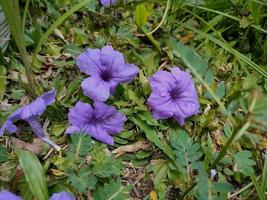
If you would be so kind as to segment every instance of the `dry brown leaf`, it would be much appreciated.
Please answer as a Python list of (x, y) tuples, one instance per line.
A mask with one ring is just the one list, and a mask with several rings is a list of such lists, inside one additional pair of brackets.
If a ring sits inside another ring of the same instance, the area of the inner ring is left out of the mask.
[(40, 139), (36, 138), (33, 139), (33, 143), (29, 143), (22, 141), (17, 138), (13, 137), (11, 137), (11, 145), (12, 143), (11, 147), (13, 148), (20, 149), (24, 149), (32, 152), (37, 155), (40, 155), (42, 151), (42, 147), (43, 143)]
[(140, 150), (145, 150), (149, 148), (150, 146), (147, 142), (143, 140), (144, 141), (139, 141), (135, 143), (129, 145), (121, 146), (118, 148), (112, 151), (112, 153), (116, 154), (115, 157), (117, 158), (121, 156), (127, 152), (130, 153), (136, 152)]

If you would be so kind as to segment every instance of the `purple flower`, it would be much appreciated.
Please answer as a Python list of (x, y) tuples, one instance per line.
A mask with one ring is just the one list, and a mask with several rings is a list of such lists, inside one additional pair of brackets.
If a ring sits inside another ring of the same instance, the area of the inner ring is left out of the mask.
[(114, 145), (114, 141), (112, 135), (120, 133), (123, 128), (124, 122), (126, 121), (126, 117), (122, 114), (118, 112), (115, 107), (107, 105), (101, 102), (94, 102), (93, 109), (91, 105), (81, 102), (77, 102), (75, 106), (71, 109), (68, 115), (71, 126), (66, 130), (66, 134), (72, 134), (76, 132), (79, 132), (90, 135), (94, 138), (100, 141), (110, 145)]
[(5, 129), (6, 130), (10, 133), (15, 133), (17, 129), (17, 128), (13, 123), (14, 121), (19, 120), (23, 120), (27, 122), (31, 127), (36, 136), (40, 138), (42, 140), (55, 148), (55, 149), (60, 150), (60, 147), (50, 140), (46, 135), (41, 125), (38, 120), (38, 116), (39, 116), (45, 111), (47, 106), (52, 104), (54, 102), (56, 94), (56, 90), (53, 89), (39, 97), (31, 103), (20, 108), (11, 114), (6, 121), (2, 126), (0, 130), (0, 137), (4, 134)]
[(152, 90), (151, 94), (147, 101), (147, 103), (150, 107), (153, 113), (154, 118), (159, 119), (164, 119), (172, 117), (181, 125), (183, 125), (186, 118), (198, 113), (199, 111), (199, 106), (197, 93), (192, 79), (190, 74), (181, 70), (177, 67), (173, 67), (170, 74), (170, 72), (163, 71), (161, 70), (155, 73), (150, 79), (150, 83)]
[(55, 193), (50, 197), (50, 200), (75, 200), (75, 197), (64, 191), (63, 192)]
[(6, 190), (2, 190), (0, 193), (0, 200), (22, 200), (22, 198), (21, 198), (18, 196), (17, 196), (14, 194)]
[(116, 3), (116, 0), (100, 0), (101, 4), (104, 6), (108, 6), (112, 5)]
[(77, 64), (80, 70), (91, 76), (85, 79), (81, 84), (84, 94), (92, 99), (96, 101), (106, 101), (110, 95), (114, 92), (116, 88), (119, 83), (127, 83), (132, 81), (138, 73), (138, 68), (133, 64), (129, 64), (125, 63), (123, 55), (119, 52), (114, 50), (111, 46), (105, 46), (101, 49), (86, 49), (85, 52), (79, 55), (76, 60)]
[(211, 180), (213, 180), (217, 174), (217, 171), (215, 169), (211, 169), (210, 172)]

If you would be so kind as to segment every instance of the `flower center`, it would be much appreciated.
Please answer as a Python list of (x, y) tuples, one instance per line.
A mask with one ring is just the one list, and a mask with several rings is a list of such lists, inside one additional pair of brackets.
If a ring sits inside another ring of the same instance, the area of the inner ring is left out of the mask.
[(179, 92), (176, 90), (171, 90), (169, 93), (172, 99), (177, 99), (179, 96)]
[(104, 71), (100, 74), (101, 79), (105, 81), (109, 81), (112, 77), (110, 72), (106, 70)]

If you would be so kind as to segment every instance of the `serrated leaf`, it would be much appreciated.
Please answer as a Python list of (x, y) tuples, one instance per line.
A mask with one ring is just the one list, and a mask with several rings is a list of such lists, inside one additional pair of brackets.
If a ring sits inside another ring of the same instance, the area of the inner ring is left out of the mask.
[(136, 117), (129, 117), (129, 119), (139, 127), (145, 134), (148, 140), (153, 143), (159, 148), (167, 155), (172, 159), (174, 159), (174, 156), (173, 151), (170, 147), (170, 146), (165, 143), (161, 140), (157, 134), (157, 133), (153, 127), (148, 125), (143, 121), (140, 118)]
[(95, 193), (94, 194), (94, 199), (97, 200), (123, 200), (130, 199), (130, 191), (132, 187), (130, 186), (123, 186), (120, 179), (116, 179), (118, 180), (111, 180), (109, 184), (105, 183), (103, 187), (98, 187)]
[(20, 163), (24, 172), (26, 180), (32, 193), (35, 197), (36, 199), (41, 200), (48, 200), (49, 197), (48, 192), (46, 180), (44, 171), (41, 164), (35, 154), (32, 153), (24, 150), (17, 150), (16, 153), (18, 155)]
[(170, 130), (170, 136), (171, 146), (175, 149), (174, 153), (176, 157), (176, 161), (178, 165), (182, 166), (184, 174), (185, 172), (189, 173), (190, 171), (188, 170), (196, 169), (199, 163), (199, 159), (201, 158), (202, 154), (200, 150), (200, 146), (198, 143), (194, 143), (192, 140), (184, 130), (180, 129), (176, 130)]
[(255, 161), (251, 159), (252, 155), (252, 153), (251, 152), (247, 150), (244, 150), (239, 152), (234, 155), (234, 161), (237, 166), (238, 170), (244, 174), (244, 175), (248, 176), (252, 176), (254, 174), (254, 170), (253, 167), (256, 163)]
[(189, 47), (184, 45), (182, 42), (176, 42), (176, 40), (171, 40), (171, 45), (173, 48), (174, 54), (180, 59), (188, 66), (190, 66), (194, 68), (197, 72), (203, 76), (207, 71), (208, 66), (208, 62), (200, 57), (193, 49)]
[(70, 148), (70, 152), (74, 154), (75, 160), (77, 160), (82, 156), (86, 156), (91, 149), (92, 148), (91, 141), (92, 141), (90, 137), (86, 135), (82, 134), (74, 134), (72, 135), (71, 136), (71, 141)]
[(95, 189), (95, 184), (96, 186), (97, 180), (95, 176), (94, 176), (88, 168), (85, 167), (81, 169), (78, 172), (74, 173), (73, 171), (69, 172), (67, 172), (68, 176), (68, 179), (73, 187), (79, 192), (85, 192), (89, 189)]
[(148, 12), (144, 4), (141, 4), (137, 6), (135, 10), (135, 21), (138, 26), (141, 27), (147, 23), (148, 13)]

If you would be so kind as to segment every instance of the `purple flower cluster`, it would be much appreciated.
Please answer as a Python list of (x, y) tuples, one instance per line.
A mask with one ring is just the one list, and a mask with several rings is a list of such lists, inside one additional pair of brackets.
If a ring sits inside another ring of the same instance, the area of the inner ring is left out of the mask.
[[(138, 73), (138, 68), (133, 64), (125, 63), (124, 57), (120, 52), (116, 51), (110, 46), (105, 46), (101, 49), (88, 49), (76, 58), (77, 65), (81, 71), (91, 76), (82, 81), (81, 85), (85, 95), (89, 97), (94, 101), (93, 106), (82, 102), (77, 102), (75, 106), (71, 108), (68, 115), (70, 126), (66, 131), (66, 134), (82, 133), (87, 134), (100, 141), (110, 145), (114, 145), (113, 135), (120, 133), (126, 120), (125, 116), (117, 111), (115, 107), (108, 105), (104, 103), (115, 90), (118, 84), (123, 83), (128, 83), (132, 81)], [(173, 117), (181, 126), (185, 123), (185, 119), (199, 112), (199, 105), (198, 98), (195, 86), (190, 74), (181, 70), (176, 66), (169, 72), (160, 70), (153, 75), (150, 79), (150, 83), (152, 92), (147, 101), (155, 119), (165, 119)], [(53, 142), (47, 137), (38, 121), (38, 117), (45, 111), (46, 107), (54, 102), (56, 94), (56, 90), (52, 90), (44, 94), (28, 105), (22, 107), (10, 115), (0, 130), (1, 137), (6, 129), (10, 134), (16, 132), (17, 127), (12, 123), (17, 120), (24, 120), (31, 126), (33, 131), (40, 139), (49, 144), (58, 150), (61, 148)]]
[(91, 98), (94, 102), (93, 107), (88, 104), (79, 101), (70, 111), (68, 116), (71, 126), (66, 131), (67, 134), (71, 134), (79, 132), (90, 135), (94, 138), (109, 145), (113, 145), (114, 141), (112, 135), (120, 133), (126, 120), (125, 116), (117, 111), (115, 107), (102, 103), (107, 100), (110, 95), (114, 93), (117, 86), (121, 83), (128, 83), (132, 81), (138, 73), (138, 68), (133, 64), (125, 63), (123, 55), (119, 52), (114, 50), (112, 46), (107, 45), (100, 49), (86, 49), (82, 54), (77, 57), (76, 62), (79, 69), (83, 72), (90, 76), (84, 80), (82, 82), (81, 86), (85, 95)]
[[(75, 200), (75, 197), (68, 193), (64, 191), (63, 192), (55, 193), (51, 196), (49, 200)], [(22, 200), (22, 198), (6, 190), (4, 190), (0, 192), (0, 200)]]

